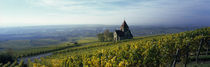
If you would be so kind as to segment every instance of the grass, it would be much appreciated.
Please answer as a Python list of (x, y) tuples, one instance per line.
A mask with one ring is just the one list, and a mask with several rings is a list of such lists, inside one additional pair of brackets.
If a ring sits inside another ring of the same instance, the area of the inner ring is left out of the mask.
[(4, 49), (11, 48), (23, 48), (30, 47), (30, 40), (10, 40), (12, 41), (8, 41), (0, 43), (0, 48), (6, 48)]
[(15, 49), (13, 50), (20, 49), (31, 48), (38, 47), (36, 48), (42, 47), (46, 47), (54, 45), (58, 45), (66, 42), (72, 42), (85, 43), (96, 42), (97, 40), (97, 38), (95, 37), (75, 37), (73, 38), (68, 38), (68, 40), (66, 41), (62, 41), (55, 39), (49, 39), (51, 38), (46, 39), (42, 39), (28, 40), (29, 39), (23, 40), (11, 40), (3, 42), (0, 42), (0, 48), (3, 49)]
[(94, 42), (98, 41), (96, 37), (87, 37), (77, 40), (78, 43), (87, 43)]
[(210, 67), (210, 62), (204, 62), (197, 64), (194, 62), (186, 65), (188, 66), (186, 67)]

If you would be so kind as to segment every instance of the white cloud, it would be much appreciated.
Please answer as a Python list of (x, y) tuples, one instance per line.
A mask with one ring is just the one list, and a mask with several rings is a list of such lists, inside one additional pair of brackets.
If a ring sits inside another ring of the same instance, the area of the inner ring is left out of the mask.
[(209, 13), (205, 13), (205, 16), (199, 13), (203, 13), (198, 11), (210, 11), (209, 5), (210, 3), (208, 0), (140, 0), (142, 1), (136, 0), (26, 0), (28, 4), (32, 4), (29, 6), (45, 9), (50, 9), (52, 10), (45, 11), (41, 14), (34, 15), (32, 14), (28, 16), (21, 15), (14, 17), (16, 16), (8, 16), (0, 19), (3, 22), (7, 22), (11, 24), (15, 22), (19, 22), (30, 25), (31, 24), (45, 25), (50, 24), (103, 24), (120, 24), (124, 17), (130, 22), (133, 24), (153, 24), (168, 23), (168, 24), (176, 22), (177, 23), (189, 22), (193, 21), (194, 22), (200, 20), (202, 17), (202, 20), (207, 20), (207, 17), (210, 17)]
[[(120, 4), (120, 2), (126, 2), (130, 2), (130, 1), (124, 0), (27, 0), (27, 1), (35, 6), (40, 6), (48, 8), (56, 9), (65, 11), (76, 12), (98, 12), (96, 11), (101, 12), (99, 11), (107, 12), (116, 10), (125, 9), (126, 9), (127, 6), (130, 6), (128, 4), (119, 5), (113, 4), (111, 4), (115, 2), (119, 2), (119, 3)], [(135, 2), (134, 2), (131, 4), (135, 4)], [(131, 1), (132, 2), (132, 0)]]

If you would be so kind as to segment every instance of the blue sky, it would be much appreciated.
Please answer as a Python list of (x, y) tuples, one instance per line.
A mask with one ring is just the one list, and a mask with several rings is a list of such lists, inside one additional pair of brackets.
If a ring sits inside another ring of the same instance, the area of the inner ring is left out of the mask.
[(0, 0), (0, 26), (22, 26), (45, 25), (52, 25), (75, 24), (109, 24), (107, 25), (116, 24), (121, 24), (124, 18), (127, 20), (128, 24), (133, 25), (155, 25), (159, 24), (164, 25), (171, 24), (169, 25), (190, 24), (196, 24), (201, 25), (210, 24), (210, 0)]

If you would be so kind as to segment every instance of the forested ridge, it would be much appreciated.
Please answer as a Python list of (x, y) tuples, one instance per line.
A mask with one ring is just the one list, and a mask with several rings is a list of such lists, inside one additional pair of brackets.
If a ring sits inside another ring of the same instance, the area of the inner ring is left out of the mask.
[[(186, 58), (186, 50), (190, 55), (194, 55), (198, 49), (200, 43), (204, 38), (209, 37), (210, 31), (210, 27), (206, 27), (208, 28), (203, 28), (192, 31), (188, 31), (174, 34), (169, 34), (152, 36), (144, 37), (135, 37), (134, 39), (119, 41), (121, 42), (96, 42), (76, 47), (69, 48), (62, 50), (55, 51), (54, 50), (53, 55), (43, 58), (42, 57), (39, 61), (38, 59), (34, 61), (33, 62), (29, 60), (27, 65), (24, 66), (32, 67), (39, 67), (43, 66), (48, 67), (140, 67), (167, 67), (172, 65), (174, 58), (174, 56), (176, 53), (178, 49), (180, 54), (179, 59), (179, 63), (183, 63), (189, 60), (185, 60)], [(18, 63), (16, 61), (12, 63), (8, 62), (7, 64), (1, 65), (4, 66), (23, 66), (25, 65), (21, 63), (22, 62)], [(205, 49), (206, 46), (201, 47)]]

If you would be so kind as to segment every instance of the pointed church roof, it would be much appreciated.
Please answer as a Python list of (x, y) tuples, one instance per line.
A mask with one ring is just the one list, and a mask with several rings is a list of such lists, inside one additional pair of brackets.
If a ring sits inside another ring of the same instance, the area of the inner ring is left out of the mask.
[(123, 28), (129, 28), (125, 20), (124, 21), (120, 28), (122, 29)]

